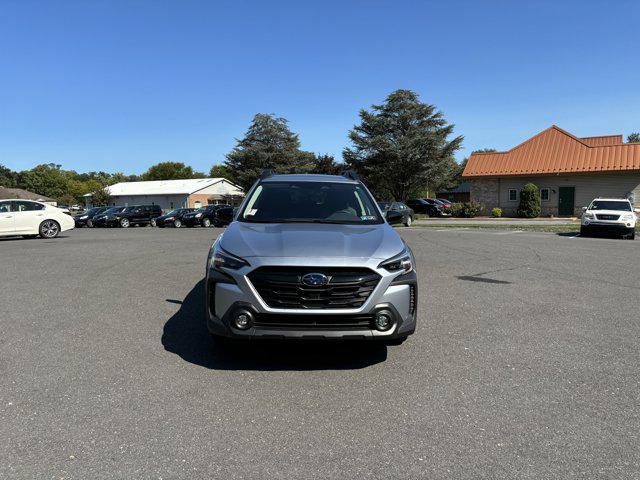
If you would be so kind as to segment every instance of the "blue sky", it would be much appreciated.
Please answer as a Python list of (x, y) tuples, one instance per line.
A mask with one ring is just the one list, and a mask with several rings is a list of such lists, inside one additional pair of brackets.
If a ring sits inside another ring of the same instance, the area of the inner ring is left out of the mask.
[(224, 159), (255, 113), (274, 113), (287, 118), (306, 150), (340, 156), (349, 130), (358, 120), (358, 109), (381, 102), (387, 94), (400, 87), (419, 92), (423, 101), (435, 104), (466, 138), (459, 159), (474, 149), (488, 147), (507, 149), (554, 123), (580, 136), (640, 131), (639, 2), (541, 1), (452, 1), (426, 2), (386, 1), (248, 2), (111, 0), (73, 1), (3, 0), (0, 5), (0, 163), (17, 170), (52, 162), (80, 171), (102, 170), (140, 173), (159, 161), (182, 161), (203, 172)]

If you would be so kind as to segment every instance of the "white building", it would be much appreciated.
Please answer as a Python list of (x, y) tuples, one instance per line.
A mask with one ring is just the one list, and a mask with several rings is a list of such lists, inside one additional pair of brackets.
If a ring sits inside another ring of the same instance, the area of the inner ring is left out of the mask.
[[(203, 178), (199, 179), (165, 180), (157, 181), (123, 182), (106, 187), (112, 200), (110, 204), (128, 206), (146, 204), (151, 205), (155, 204), (160, 205), (163, 210), (169, 210), (182, 207), (199, 208), (208, 204), (228, 203), (234, 205), (239, 203), (244, 194), (241, 188), (223, 178)], [(91, 194), (85, 195), (87, 206), (91, 206)]]

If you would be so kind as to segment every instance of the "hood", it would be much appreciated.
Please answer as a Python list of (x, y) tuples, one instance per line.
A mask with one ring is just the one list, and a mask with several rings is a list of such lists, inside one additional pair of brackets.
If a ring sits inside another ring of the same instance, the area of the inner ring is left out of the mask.
[(401, 252), (404, 247), (404, 243), (392, 227), (386, 223), (377, 225), (298, 224), (256, 224), (236, 221), (230, 224), (222, 236), (221, 247), (232, 254), (245, 258), (254, 257), (339, 257), (387, 259)]

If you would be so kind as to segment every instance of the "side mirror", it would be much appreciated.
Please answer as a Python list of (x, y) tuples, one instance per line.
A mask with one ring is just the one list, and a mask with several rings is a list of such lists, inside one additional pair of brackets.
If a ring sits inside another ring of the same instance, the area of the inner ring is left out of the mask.
[(634, 208), (634, 212), (640, 214), (640, 208)]
[(585, 212), (587, 209), (587, 207), (582, 207), (582, 211)]
[(392, 225), (402, 223), (403, 217), (402, 213), (395, 211), (390, 211), (392, 210), (386, 212), (386, 219), (388, 223)]

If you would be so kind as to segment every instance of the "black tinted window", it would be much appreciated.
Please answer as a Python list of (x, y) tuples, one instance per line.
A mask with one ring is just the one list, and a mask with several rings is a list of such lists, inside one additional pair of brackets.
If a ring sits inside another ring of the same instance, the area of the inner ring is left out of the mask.
[(35, 202), (25, 201), (14, 201), (13, 211), (19, 212), (24, 211), (29, 211), (42, 210), (45, 208), (44, 205)]
[(1, 203), (0, 201), (0, 213), (4, 213), (12, 211), (11, 210), (11, 202), (6, 201), (2, 201)]

